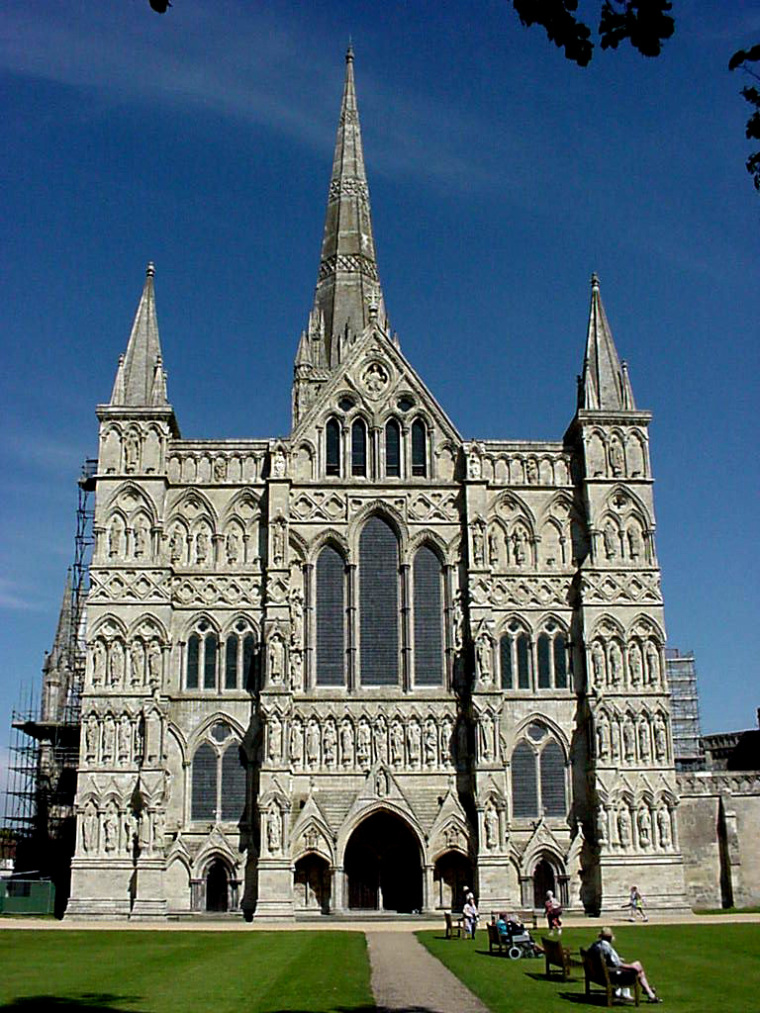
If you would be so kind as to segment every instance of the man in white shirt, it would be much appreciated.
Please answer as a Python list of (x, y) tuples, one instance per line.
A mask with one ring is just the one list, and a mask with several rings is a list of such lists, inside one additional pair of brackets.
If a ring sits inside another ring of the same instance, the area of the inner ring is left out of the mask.
[(614, 937), (611, 929), (605, 927), (600, 931), (598, 939), (589, 950), (597, 952), (609, 968), (620, 971), (630, 970), (636, 972), (640, 984), (647, 995), (649, 1003), (658, 1003), (662, 1002), (648, 982), (645, 972), (641, 963), (637, 961), (628, 963), (624, 962), (612, 945)]

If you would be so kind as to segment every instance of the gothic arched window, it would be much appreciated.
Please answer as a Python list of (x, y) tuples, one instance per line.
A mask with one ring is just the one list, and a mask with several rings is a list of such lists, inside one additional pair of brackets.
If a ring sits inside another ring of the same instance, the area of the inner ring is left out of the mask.
[(204, 619), (199, 622), (188, 638), (187, 645), (185, 683), (186, 689), (193, 689), (216, 690), (217, 686), (219, 643), (217, 635), (208, 621)]
[(521, 739), (513, 751), (511, 767), (513, 811), (514, 818), (534, 818), (544, 815), (548, 817), (565, 817), (567, 812), (565, 757), (562, 747), (542, 724), (535, 722), (528, 726), (526, 738)]
[(361, 419), (356, 419), (353, 423), (351, 429), (351, 472), (353, 476), (358, 476), (363, 477), (367, 475), (367, 432), (365, 422)]
[(341, 432), (339, 423), (334, 419), (330, 419), (327, 423), (325, 430), (326, 462), (326, 474), (329, 476), (340, 476), (340, 444)]
[(427, 433), (425, 425), (421, 419), (418, 419), (413, 422), (411, 430), (412, 444), (412, 475), (416, 477), (425, 477), (427, 474)]
[(501, 685), (502, 689), (513, 690), (513, 675), (512, 650), (513, 640), (507, 633), (500, 638)]
[(553, 620), (550, 620), (538, 638), (537, 645), (538, 675), (538, 688), (567, 688), (567, 644), (565, 635)]
[(244, 619), (239, 619), (227, 637), (225, 643), (224, 674), (224, 689), (253, 689), (250, 679), (251, 668), (255, 651), (255, 636), (251, 629), (250, 624)]
[(530, 689), (530, 639), (527, 633), (521, 633), (517, 638), (516, 642), (517, 654), (517, 680), (518, 688), (523, 689)]
[(346, 595), (346, 572), (344, 558), (330, 545), (323, 547), (318, 558), (316, 568), (316, 681), (318, 685), (340, 686), (345, 683), (345, 617)]
[(396, 535), (387, 523), (379, 517), (373, 516), (366, 522), (360, 537), (359, 558), (360, 654), (361, 682), (365, 685), (397, 685), (399, 670), (399, 549)]
[(437, 555), (428, 546), (422, 546), (415, 554), (413, 568), (414, 592), (414, 650), (415, 684), (422, 686), (442, 685), (443, 679), (443, 573), (441, 563)]
[(243, 815), (246, 801), (246, 771), (239, 742), (230, 726), (225, 721), (219, 721), (208, 731), (208, 738), (202, 742), (193, 756), (191, 780), (191, 819), (202, 821), (239, 821)]
[(399, 423), (394, 419), (390, 419), (386, 425), (385, 430), (385, 469), (386, 477), (400, 477), (401, 473), (401, 436)]

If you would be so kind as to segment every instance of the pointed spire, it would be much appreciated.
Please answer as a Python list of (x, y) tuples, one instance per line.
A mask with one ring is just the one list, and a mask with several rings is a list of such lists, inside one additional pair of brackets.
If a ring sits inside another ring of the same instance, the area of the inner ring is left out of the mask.
[(54, 641), (46, 662), (46, 667), (58, 667), (67, 657), (72, 640), (72, 577), (71, 568), (68, 568), (67, 574)]
[(341, 343), (362, 332), (371, 320), (371, 306), (380, 325), (386, 327), (384, 303), (378, 276), (366, 175), (354, 79), (354, 49), (349, 45), (346, 55), (346, 73), (332, 169), (314, 309), (323, 312), (325, 332), (324, 363), (335, 364), (339, 359)]
[(635, 408), (632, 391), (625, 366), (621, 366), (602, 302), (598, 277), (595, 272), (591, 278), (591, 302), (587, 341), (579, 397), (579, 407), (586, 409), (615, 410), (631, 410)]
[[(156, 390), (157, 368), (161, 358), (161, 353), (155, 303), (154, 284), (155, 267), (152, 262), (147, 265), (144, 288), (136, 313), (125, 356), (120, 361), (110, 405), (139, 406), (166, 405), (166, 394)], [(158, 402), (154, 401), (154, 395), (163, 399)]]

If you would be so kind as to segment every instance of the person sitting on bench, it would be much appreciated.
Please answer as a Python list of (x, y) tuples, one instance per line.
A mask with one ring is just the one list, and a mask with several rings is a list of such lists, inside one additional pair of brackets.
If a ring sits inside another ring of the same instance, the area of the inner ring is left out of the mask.
[(662, 1000), (648, 982), (643, 966), (639, 961), (629, 962), (624, 962), (612, 945), (614, 938), (612, 930), (605, 927), (600, 931), (598, 940), (591, 945), (589, 952), (596, 952), (609, 968), (615, 970), (632, 970), (636, 972), (640, 984), (647, 995), (649, 1003), (660, 1003)]

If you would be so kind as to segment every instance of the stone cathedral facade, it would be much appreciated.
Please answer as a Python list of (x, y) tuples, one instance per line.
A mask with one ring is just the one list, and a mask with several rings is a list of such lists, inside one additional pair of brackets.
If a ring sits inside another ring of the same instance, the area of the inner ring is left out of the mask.
[(461, 904), (463, 885), (475, 886), (482, 910), (540, 906), (548, 888), (577, 910), (620, 909), (631, 883), (643, 884), (650, 906), (683, 907), (684, 882), (664, 659), (664, 632), (648, 441), (649, 413), (636, 408), (626, 367), (618, 358), (596, 280), (592, 278), (590, 317), (575, 417), (558, 441), (464, 440), (406, 358), (388, 324), (376, 260), (351, 56), (349, 51), (315, 299), (295, 357), (291, 433), (272, 439), (183, 439), (169, 401), (157, 327), (152, 264), (109, 403), (99, 406), (100, 437), (76, 808), (77, 833), (68, 916), (144, 918), (205, 911), (236, 911), (259, 918), (376, 910), (432, 912)]

